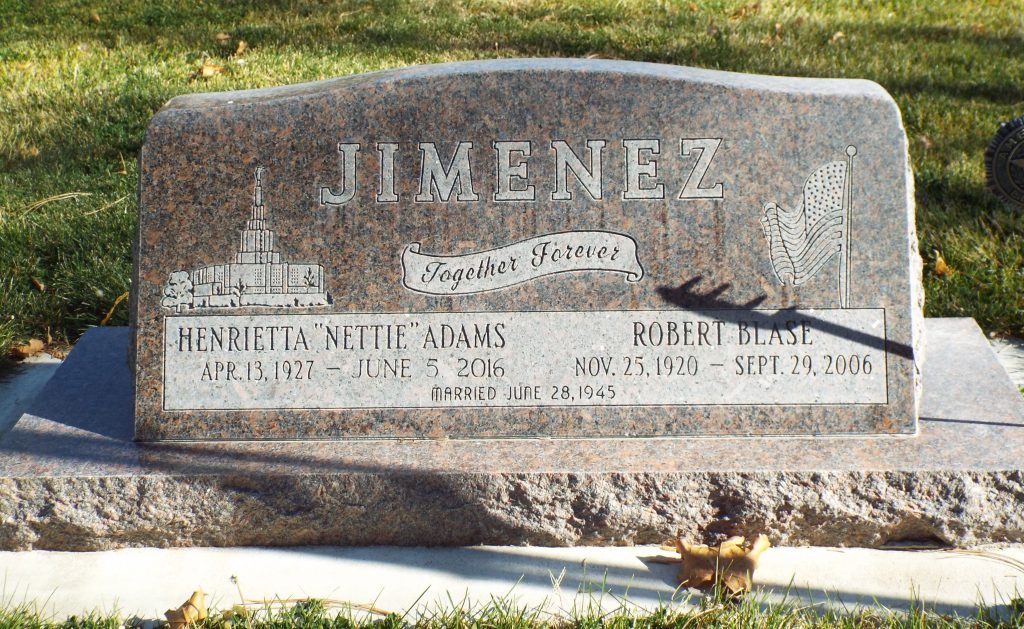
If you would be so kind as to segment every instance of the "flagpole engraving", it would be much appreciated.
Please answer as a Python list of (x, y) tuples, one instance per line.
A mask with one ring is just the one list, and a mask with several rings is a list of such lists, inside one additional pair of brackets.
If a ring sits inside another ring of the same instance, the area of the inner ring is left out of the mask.
[(851, 144), (846, 150), (847, 160), (830, 162), (814, 171), (804, 183), (800, 205), (794, 210), (789, 210), (774, 202), (765, 203), (760, 223), (769, 248), (770, 261), (777, 279), (784, 285), (799, 286), (814, 277), (822, 267), (838, 253), (839, 261), (837, 293), (841, 309), (849, 307), (850, 262), (852, 211), (852, 163), (858, 149)]
[(852, 193), (853, 159), (857, 152), (856, 146), (849, 145), (846, 150), (848, 166), (844, 194), (844, 224), (845, 240), (840, 263), (839, 280), (840, 286), (839, 291), (841, 308), (849, 308), (850, 274), (850, 262), (852, 219)]

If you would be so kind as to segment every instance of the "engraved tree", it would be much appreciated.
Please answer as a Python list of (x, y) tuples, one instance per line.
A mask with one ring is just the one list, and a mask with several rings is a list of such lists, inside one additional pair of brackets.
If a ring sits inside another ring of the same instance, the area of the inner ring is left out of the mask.
[(241, 306), (241, 296), (245, 293), (247, 286), (241, 278), (239, 278), (238, 282), (231, 287), (231, 292), (234, 297), (231, 303), (232, 306)]
[(180, 313), (193, 305), (193, 286), (188, 272), (184, 271), (177, 271), (171, 273), (163, 292), (164, 296), (161, 301), (162, 306)]
[(308, 268), (305, 274), (304, 278), (305, 286), (308, 288), (312, 288), (318, 286), (318, 279), (312, 268)]

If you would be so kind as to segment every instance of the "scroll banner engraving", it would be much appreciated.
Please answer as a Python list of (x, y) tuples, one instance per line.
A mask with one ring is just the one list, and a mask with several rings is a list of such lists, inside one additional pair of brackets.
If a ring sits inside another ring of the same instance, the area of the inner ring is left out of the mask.
[(410, 290), (431, 295), (462, 295), (497, 290), (557, 273), (588, 271), (622, 272), (627, 282), (639, 282), (645, 274), (637, 256), (637, 243), (631, 236), (605, 231), (570, 231), (539, 236), (494, 249), (462, 255), (444, 256), (420, 253), (420, 243), (409, 244), (402, 253), (403, 285)]

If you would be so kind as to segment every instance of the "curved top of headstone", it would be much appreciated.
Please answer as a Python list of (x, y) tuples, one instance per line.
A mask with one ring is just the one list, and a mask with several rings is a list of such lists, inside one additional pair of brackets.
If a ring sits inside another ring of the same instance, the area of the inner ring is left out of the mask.
[(506, 59), (453, 62), (384, 70), (292, 85), (236, 91), (203, 93), (177, 96), (166, 103), (163, 110), (196, 109), (263, 102), (353, 89), (357, 86), (407, 81), (429, 81), (475, 75), (527, 72), (531, 73), (573, 75), (599, 75), (670, 80), (742, 90), (796, 94), (810, 94), (826, 96), (855, 96), (883, 99), (895, 104), (886, 90), (874, 81), (862, 79), (806, 78), (750, 74), (646, 62), (593, 59), (544, 58), (540, 59)]

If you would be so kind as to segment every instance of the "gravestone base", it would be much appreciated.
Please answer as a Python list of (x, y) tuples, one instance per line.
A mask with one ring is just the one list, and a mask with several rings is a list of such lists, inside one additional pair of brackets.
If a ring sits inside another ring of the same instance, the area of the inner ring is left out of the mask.
[(353, 545), (624, 544), (659, 542), (676, 533), (690, 540), (712, 540), (725, 535), (766, 533), (776, 545), (878, 546), (900, 540), (930, 540), (959, 546), (1024, 540), (1024, 404), (972, 319), (928, 319), (921, 422), (918, 436), (840, 437), (435, 440), (134, 443), (130, 376), (126, 363), (127, 329), (95, 329), (85, 335), (30, 410), (0, 442), (0, 549), (98, 550), (131, 546)]

